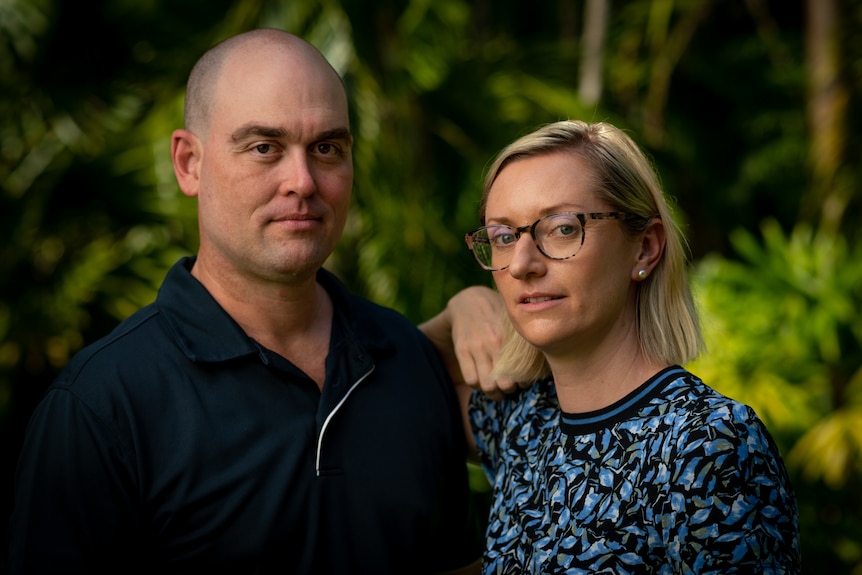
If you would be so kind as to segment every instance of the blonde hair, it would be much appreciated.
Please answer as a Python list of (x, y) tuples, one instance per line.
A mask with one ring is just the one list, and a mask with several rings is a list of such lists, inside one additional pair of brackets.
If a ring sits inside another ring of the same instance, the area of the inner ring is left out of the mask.
[[(675, 221), (651, 163), (633, 140), (621, 130), (609, 124), (568, 120), (546, 125), (510, 144), (499, 153), (489, 169), (484, 182), (480, 216), (483, 225), (490, 190), (497, 177), (506, 166), (521, 159), (563, 151), (576, 154), (591, 167), (597, 197), (609, 205), (611, 210), (625, 212), (634, 216), (619, 221), (624, 230), (632, 234), (641, 233), (656, 218), (661, 220), (665, 228), (666, 244), (661, 259), (650, 275), (638, 284), (637, 331), (641, 349), (648, 359), (667, 365), (684, 364), (694, 360), (705, 349), (696, 310), (686, 275), (687, 249), (683, 235)], [(550, 369), (542, 353), (519, 335), (506, 316), (508, 336), (494, 374), (520, 381), (531, 381), (550, 375)]]

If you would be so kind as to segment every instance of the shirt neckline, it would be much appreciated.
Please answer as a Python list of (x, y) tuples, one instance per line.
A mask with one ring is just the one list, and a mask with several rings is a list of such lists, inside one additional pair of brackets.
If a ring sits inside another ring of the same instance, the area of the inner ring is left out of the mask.
[(676, 365), (661, 370), (637, 388), (616, 402), (602, 409), (583, 413), (569, 413), (561, 411), (560, 416), (560, 423), (563, 431), (571, 435), (590, 433), (609, 426), (621, 420), (647, 403), (661, 391), (667, 383), (686, 373), (685, 369)]

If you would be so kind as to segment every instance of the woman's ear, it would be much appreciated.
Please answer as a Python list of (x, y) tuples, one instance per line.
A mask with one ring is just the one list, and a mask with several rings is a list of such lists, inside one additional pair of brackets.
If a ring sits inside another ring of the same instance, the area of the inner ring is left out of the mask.
[(631, 272), (631, 276), (634, 281), (643, 281), (653, 270), (658, 265), (664, 250), (666, 242), (665, 229), (662, 220), (657, 217), (652, 219), (642, 236), (639, 255)]
[(180, 188), (185, 195), (191, 197), (196, 197), (199, 192), (200, 177), (199, 170), (203, 149), (201, 142), (194, 134), (187, 130), (180, 129), (173, 132), (171, 142), (171, 155), (175, 174)]

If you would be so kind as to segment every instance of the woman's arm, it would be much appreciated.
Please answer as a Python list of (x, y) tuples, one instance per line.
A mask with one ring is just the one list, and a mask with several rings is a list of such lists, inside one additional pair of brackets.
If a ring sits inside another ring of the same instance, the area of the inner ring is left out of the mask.
[(494, 379), (493, 373), (496, 357), (502, 345), (505, 335), (501, 318), (504, 311), (498, 294), (492, 289), (481, 286), (474, 286), (463, 289), (450, 299), (447, 305), (440, 313), (418, 326), (431, 341), (441, 356), (447, 369), (455, 382), (483, 392), (494, 399), (499, 399), (517, 389), (516, 382)]
[(461, 291), (451, 298), (446, 307), (438, 314), (419, 326), (438, 351), (455, 384), (462, 415), (462, 420), (470, 458), (475, 459), (477, 455), (476, 445), (468, 415), (469, 400), (473, 390), (479, 390), (496, 400), (518, 388), (514, 382), (493, 379), (493, 370), (497, 354), (503, 343), (505, 332), (500, 320), (504, 311), (498, 294), (490, 288), (479, 286), (472, 286)]

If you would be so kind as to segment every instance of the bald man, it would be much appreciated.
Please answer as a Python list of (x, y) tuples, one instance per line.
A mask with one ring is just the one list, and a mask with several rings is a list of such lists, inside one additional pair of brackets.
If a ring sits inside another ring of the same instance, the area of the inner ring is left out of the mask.
[(184, 128), (173, 133), (171, 152), (179, 187), (199, 205), (200, 248), (197, 256), (181, 259), (169, 272), (154, 303), (138, 311), (107, 336), (77, 354), (49, 390), (31, 420), (18, 468), (11, 531), (11, 573), (234, 573), (359, 574), (476, 572), (481, 546), (471, 512), (465, 465), (465, 444), (453, 385), (428, 339), (402, 316), (354, 296), (322, 266), (342, 234), (350, 201), (353, 172), (347, 98), (340, 78), (319, 52), (305, 41), (281, 31), (263, 28), (231, 38), (209, 50), (192, 69), (187, 88)]

